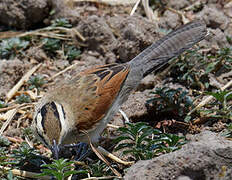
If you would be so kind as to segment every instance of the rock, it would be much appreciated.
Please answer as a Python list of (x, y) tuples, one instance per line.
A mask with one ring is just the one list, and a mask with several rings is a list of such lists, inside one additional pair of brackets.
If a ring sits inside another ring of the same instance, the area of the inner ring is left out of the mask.
[(36, 47), (30, 47), (27, 51), (28, 55), (27, 53), (28, 57), (33, 58), (37, 61), (40, 62), (42, 62), (48, 59), (47, 55), (46, 54), (43, 50), (43, 49)]
[(45, 18), (49, 16), (50, 8), (50, 0), (23, 0), (19, 1), (11, 0), (2, 0), (0, 3), (0, 23), (10, 27), (14, 27), (18, 29), (27, 29), (33, 27), (37, 24), (42, 23)]
[(94, 56), (83, 53), (80, 57), (80, 61), (75, 61), (72, 63), (78, 63), (78, 65), (74, 68), (68, 72), (63, 75), (67, 76), (64, 78), (71, 78), (76, 75), (80, 73), (80, 72), (90, 68), (92, 68), (98, 65), (103, 65), (104, 63), (100, 60)]
[(13, 60), (0, 60), (0, 95), (2, 94), (6, 94), (20, 79), (24, 74), (26, 69), (25, 64), (21, 61), (17, 59)]
[[(120, 109), (124, 112), (131, 122), (140, 121), (148, 121), (153, 118), (153, 115), (148, 113), (152, 113), (147, 111), (147, 109), (145, 104), (148, 99), (151, 98), (152, 94), (150, 94), (151, 90), (146, 90), (142, 92), (138, 91), (130, 94), (127, 101), (122, 105)], [(123, 126), (123, 120), (124, 120), (121, 114), (119, 112), (115, 114), (113, 119), (111, 123), (115, 125), (122, 126)]]
[(159, 22), (157, 23), (159, 23), (159, 27), (163, 28), (167, 30), (174, 29), (180, 26), (181, 24), (181, 20), (178, 14), (173, 12), (169, 10), (167, 10), (163, 13), (165, 14), (161, 17)]
[[(232, 38), (232, 21), (228, 26), (226, 30), (225, 31), (225, 35), (231, 38)], [(231, 11), (232, 11), (232, 10), (231, 9)], [(232, 43), (231, 42), (231, 44), (232, 44)]]
[(180, 176), (176, 179), (179, 180), (192, 180), (187, 176)]
[(77, 29), (86, 39), (85, 43), (88, 45), (88, 50), (96, 51), (106, 58), (106, 63), (116, 62), (117, 58), (119, 62), (126, 62), (131, 60), (143, 50), (154, 42), (160, 38), (160, 34), (158, 33), (156, 28), (154, 24), (148, 21), (144, 18), (139, 16), (131, 16), (127, 15), (123, 16), (108, 17), (106, 21), (104, 18), (93, 15), (81, 20), (78, 25)]
[(230, 2), (228, 2), (224, 7), (224, 11), (227, 16), (231, 18), (232, 18), (232, 1)]
[(148, 21), (147, 19), (140, 16), (131, 16), (127, 15), (129, 16), (119, 16), (111, 17), (107, 19), (107, 22), (116, 36), (118, 36), (118, 42), (116, 47), (113, 51), (117, 54), (120, 62), (127, 62), (134, 58), (137, 55), (143, 50), (161, 37), (160, 35), (157, 31), (156, 25), (155, 24)]
[(58, 69), (62, 70), (69, 66), (69, 62), (66, 60), (59, 59), (55, 61), (54, 60), (54, 64)]
[(203, 19), (206, 23), (207, 27), (214, 29), (220, 28), (221, 30), (225, 30), (227, 27), (230, 21), (230, 20), (220, 9), (215, 7), (215, 4), (211, 4), (207, 6), (204, 6), (203, 10), (199, 12), (196, 16), (196, 18), (201, 19)]
[(105, 54), (105, 63), (107, 64), (116, 63), (117, 58), (115, 54), (113, 52), (109, 52)]
[(146, 90), (142, 92), (138, 91), (131, 94), (128, 99), (121, 107), (122, 110), (127, 114), (128, 118), (132, 118), (139, 117), (147, 113), (147, 109), (145, 105), (146, 101), (153, 95), (150, 94), (150, 90)]
[(210, 29), (210, 38), (206, 38), (208, 39), (201, 42), (205, 44), (204, 46), (209, 47), (213, 47), (217, 49), (222, 48), (229, 47), (229, 44), (227, 40), (225, 32), (224, 34), (221, 29), (217, 28), (218, 29)]
[(136, 90), (143, 91), (147, 89), (152, 89), (154, 88), (156, 84), (160, 83), (160, 80), (156, 77), (158, 76), (156, 76), (152, 73), (148, 75), (142, 79), (139, 85)]
[(172, 1), (168, 1), (168, 3), (167, 7), (168, 7), (175, 8), (173, 9), (179, 10), (183, 8), (187, 7), (191, 5), (190, 1), (186, 0), (170, 0)]
[(94, 15), (89, 17), (88, 18), (83, 20), (78, 24), (77, 29), (86, 39), (85, 43), (88, 45), (88, 49), (90, 50), (94, 50), (98, 52), (103, 55), (112, 50), (117, 47), (116, 46), (117, 42), (110, 27), (108, 25), (104, 19)]
[(81, 14), (85, 9), (81, 7), (82, 8), (74, 9), (73, 10), (73, 6), (72, 1), (53, 0), (52, 0), (52, 9), (53, 9), (55, 13), (52, 17), (52, 19), (56, 19), (63, 18), (67, 19), (73, 25), (77, 25), (83, 17), (82, 18)]
[(185, 180), (187, 177), (194, 180), (205, 179), (209, 179), (216, 180), (221, 179), (226, 180), (232, 179), (232, 169), (231, 165), (232, 161), (232, 141), (227, 140), (223, 137), (215, 133), (209, 131), (205, 131), (197, 135), (193, 135), (190, 138), (190, 142), (185, 145), (179, 150), (171, 153), (165, 154), (153, 159), (149, 160), (139, 161), (135, 164), (129, 168), (124, 178), (126, 180), (153, 180), (180, 179), (181, 176), (185, 176)]

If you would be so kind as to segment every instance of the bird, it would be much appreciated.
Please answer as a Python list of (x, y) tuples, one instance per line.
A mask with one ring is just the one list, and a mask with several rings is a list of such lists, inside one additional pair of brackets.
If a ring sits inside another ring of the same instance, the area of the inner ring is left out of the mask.
[(201, 20), (194, 20), (174, 30), (155, 42), (127, 63), (116, 63), (97, 66), (93, 68), (87, 69), (75, 75), (68, 81), (57, 84), (55, 88), (48, 91), (38, 102), (35, 107), (32, 127), (36, 136), (44, 145), (57, 153), (59, 146), (73, 144), (80, 142), (89, 143), (88, 136), (90, 137), (92, 143), (98, 143), (101, 134), (113, 116), (119, 109), (122, 104), (127, 100), (129, 95), (139, 84), (142, 79), (150, 73), (158, 70), (168, 63), (172, 59), (202, 40), (207, 36), (207, 29), (205, 23)]

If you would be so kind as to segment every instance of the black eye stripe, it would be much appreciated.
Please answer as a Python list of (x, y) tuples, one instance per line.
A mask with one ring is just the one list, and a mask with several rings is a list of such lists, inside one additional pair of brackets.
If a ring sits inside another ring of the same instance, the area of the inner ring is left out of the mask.
[[(40, 111), (42, 119), (41, 122), (42, 127), (45, 133), (46, 133), (45, 130), (47, 128), (44, 127), (44, 123), (46, 116), (47, 112), (46, 107), (47, 104), (43, 106)], [(38, 114), (37, 115), (38, 117)]]
[(54, 115), (59, 119), (60, 119), (58, 109), (57, 111), (57, 106), (56, 105), (53, 101), (50, 103), (52, 108), (54, 111)]
[(62, 111), (64, 116), (64, 119), (66, 119), (66, 115), (63, 107), (61, 104)]
[(47, 112), (46, 108), (47, 104), (46, 104), (40, 109), (42, 110), (40, 110), (42, 118), (44, 115), (45, 117)]
[(38, 115), (40, 113), (37, 113), (34, 119), (35, 120), (35, 124), (37, 124), (39, 122), (37, 121)]
[(44, 138), (39, 132), (37, 128), (36, 127), (36, 131), (38, 135), (42, 140), (47, 147), (49, 147), (48, 143), (46, 142)]

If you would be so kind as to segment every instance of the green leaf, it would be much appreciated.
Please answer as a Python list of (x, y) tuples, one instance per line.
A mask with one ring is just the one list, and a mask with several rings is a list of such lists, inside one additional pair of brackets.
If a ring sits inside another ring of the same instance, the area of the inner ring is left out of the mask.
[(4, 108), (7, 107), (7, 104), (3, 101), (0, 100), (0, 108)]
[(2, 136), (0, 136), (0, 144), (1, 148), (3, 146), (9, 146), (11, 143), (6, 137)]
[(215, 70), (216, 65), (220, 62), (218, 61), (210, 63), (209, 63), (207, 67), (206, 68), (205, 73), (207, 74), (213, 71), (214, 70)]
[(120, 136), (115, 139), (114, 140), (115, 143), (117, 143), (124, 140), (134, 140), (129, 136)]
[(71, 28), (72, 27), (72, 23), (71, 25), (68, 20), (65, 18), (59, 18), (61, 19), (57, 19), (53, 21), (52, 22), (52, 26), (55, 27), (62, 27)]
[(113, 150), (116, 151), (117, 151), (124, 148), (129, 148), (134, 146), (134, 143), (121, 143)]
[(146, 129), (146, 131), (142, 134), (140, 135), (137, 141), (137, 143), (139, 146), (142, 142), (143, 141), (146, 139), (144, 138), (153, 134), (153, 129), (151, 128), (150, 128)]
[(205, 94), (213, 96), (215, 99), (222, 103), (224, 102), (224, 99), (225, 95), (229, 92), (227, 91), (219, 91), (217, 92), (205, 92)]

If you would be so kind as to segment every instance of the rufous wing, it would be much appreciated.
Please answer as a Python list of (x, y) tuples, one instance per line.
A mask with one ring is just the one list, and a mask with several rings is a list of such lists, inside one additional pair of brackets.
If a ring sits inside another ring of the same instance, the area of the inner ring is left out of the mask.
[(91, 86), (86, 89), (92, 89), (95, 93), (86, 92), (92, 94), (94, 98), (93, 97), (92, 102), (88, 98), (88, 103), (79, 117), (78, 122), (76, 125), (78, 131), (95, 129), (96, 126), (101, 119), (105, 116), (115, 100), (116, 100), (117, 96), (120, 91), (122, 86), (126, 79), (130, 69), (128, 65), (126, 64), (111, 64), (109, 65), (99, 66), (89, 70), (84, 71), (80, 74), (83, 78), (84, 76), (93, 78)]

